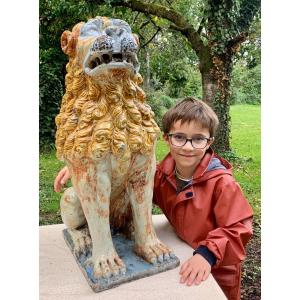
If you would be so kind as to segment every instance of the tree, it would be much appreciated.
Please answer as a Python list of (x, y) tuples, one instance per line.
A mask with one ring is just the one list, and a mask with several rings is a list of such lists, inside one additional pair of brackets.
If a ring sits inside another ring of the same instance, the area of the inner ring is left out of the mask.
[(68, 60), (66, 55), (62, 51), (60, 45), (60, 37), (63, 31), (67, 29), (71, 29), (77, 23), (85, 19), (91, 18), (94, 15), (103, 15), (109, 12), (103, 8), (96, 10), (90, 5), (83, 0), (40, 0), (39, 6), (40, 10), (39, 26), (40, 30), (39, 35), (40, 46), (39, 57), (40, 84), (39, 95), (39, 134), (40, 148), (42, 149), (54, 146), (55, 128), (55, 117), (59, 112), (60, 103), (63, 95), (64, 87), (65, 66)]
[(169, 29), (180, 32), (187, 40), (191, 47), (195, 52), (199, 60), (199, 70), (201, 74), (203, 100), (213, 107), (219, 117), (220, 125), (214, 146), (216, 150), (221, 152), (230, 150), (230, 119), (229, 115), (230, 97), (230, 83), (232, 72), (233, 59), (235, 54), (239, 52), (240, 46), (247, 38), (250, 26), (254, 18), (260, 11), (260, 0), (232, 0), (174, 1), (170, 0), (162, 1), (158, 5), (155, 1), (139, 0), (86, 0), (87, 2), (97, 4), (109, 4), (114, 7), (119, 6), (130, 8), (131, 10), (141, 12), (148, 16), (154, 16), (168, 20)]

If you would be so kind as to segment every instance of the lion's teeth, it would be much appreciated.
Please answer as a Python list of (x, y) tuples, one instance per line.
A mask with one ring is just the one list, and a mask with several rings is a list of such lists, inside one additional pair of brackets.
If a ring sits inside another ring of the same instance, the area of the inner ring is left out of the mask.
[(101, 63), (100, 59), (97, 57), (95, 60), (96, 67), (97, 66), (101, 64)]

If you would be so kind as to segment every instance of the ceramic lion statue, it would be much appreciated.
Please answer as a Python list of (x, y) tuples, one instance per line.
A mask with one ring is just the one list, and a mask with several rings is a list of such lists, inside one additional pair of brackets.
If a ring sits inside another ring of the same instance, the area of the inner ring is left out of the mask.
[[(151, 214), (153, 186), (156, 165), (155, 156), (155, 143), (160, 131), (154, 120), (150, 106), (145, 103), (145, 95), (139, 85), (142, 81), (137, 56), (139, 42), (137, 36), (131, 33), (131, 29), (125, 21), (101, 17), (97, 17), (84, 23), (79, 23), (73, 27), (72, 32), (66, 30), (61, 37), (61, 45), (64, 52), (69, 56), (66, 78), (66, 91), (63, 97), (60, 112), (56, 118), (57, 131), (56, 136), (57, 157), (66, 163), (71, 173), (72, 187), (65, 190), (61, 200), (61, 211), (62, 219), (76, 243), (74, 251), (79, 254), (92, 244), (92, 254), (89, 261), (93, 266), (94, 277), (107, 277), (125, 273), (126, 267), (114, 248), (111, 235), (111, 227), (134, 236), (134, 252), (148, 262), (155, 263), (167, 260), (173, 255), (170, 249), (158, 239), (153, 227)], [(77, 229), (87, 223), (88, 235)]]

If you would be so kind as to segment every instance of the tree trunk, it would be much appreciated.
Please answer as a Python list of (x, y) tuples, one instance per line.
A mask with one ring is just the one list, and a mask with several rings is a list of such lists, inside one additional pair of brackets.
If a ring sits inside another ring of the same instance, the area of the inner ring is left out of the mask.
[(201, 99), (212, 107), (214, 107), (214, 99), (218, 89), (218, 86), (216, 81), (210, 73), (208, 69), (208, 72), (201, 72), (202, 85), (202, 89), (203, 99)]
[[(201, 63), (199, 67), (202, 79), (202, 87), (203, 101), (205, 102), (213, 108), (219, 119), (219, 126), (216, 134), (214, 143), (212, 147), (215, 151), (219, 153), (227, 151), (230, 151), (230, 117), (229, 113), (230, 107), (230, 99), (229, 80), (231, 71), (230, 67), (231, 65), (230, 61), (228, 62), (221, 62), (221, 69), (219, 64), (207, 63), (207, 60), (205, 64)], [(219, 80), (221, 76), (222, 80)]]
[(231, 150), (230, 145), (230, 113), (229, 115), (230, 108), (229, 99), (229, 95), (227, 95), (226, 100), (215, 100), (213, 108), (214, 108), (214, 110), (218, 116), (219, 120), (219, 126), (215, 139), (213, 146), (214, 149), (219, 153), (225, 152)]

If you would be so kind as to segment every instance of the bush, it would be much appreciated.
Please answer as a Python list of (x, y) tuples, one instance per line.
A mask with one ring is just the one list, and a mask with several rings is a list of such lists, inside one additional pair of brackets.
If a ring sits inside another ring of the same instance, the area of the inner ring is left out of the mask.
[(160, 103), (161, 101), (162, 107), (163, 105), (166, 109), (170, 109), (175, 103), (175, 99), (169, 97), (169, 96), (162, 94), (164, 95), (160, 95), (158, 96)]
[(55, 69), (45, 63), (40, 63), (40, 79), (39, 102), (39, 130), (40, 148), (47, 148), (53, 146), (54, 142), (55, 132), (55, 117), (59, 111), (59, 107), (63, 94), (63, 87), (60, 76), (55, 73)]
[(60, 45), (60, 37), (64, 30), (71, 30), (74, 25), (80, 21), (87, 20), (90, 15), (107, 15), (110, 10), (106, 7), (101, 7), (92, 3), (88, 3), (83, 0), (41, 0), (39, 3), (39, 9), (40, 15), (39, 19), (40, 63), (40, 78), (39, 117), (40, 122), (39, 125), (40, 148), (49, 148), (53, 147), (56, 128), (54, 120), (59, 111), (59, 105), (63, 96), (65, 68), (68, 58), (62, 51)]
[(199, 70), (190, 68), (190, 70), (188, 80), (182, 90), (182, 97), (191, 96), (201, 99), (202, 97), (202, 87), (201, 76)]
[(192, 66), (187, 66), (185, 71), (183, 69), (183, 76), (179, 78), (176, 74), (174, 75), (172, 74), (169, 79), (165, 81), (159, 89), (163, 94), (167, 95), (172, 98), (183, 98), (187, 96), (192, 96), (201, 99), (202, 95), (202, 89), (201, 76), (199, 70)]
[(234, 68), (232, 76), (231, 91), (232, 89), (231, 104), (244, 104), (242, 103), (251, 104), (261, 104), (261, 70), (260, 65), (250, 69), (241, 65), (237, 64)]
[(152, 91), (147, 94), (147, 102), (151, 107), (155, 115), (155, 120), (159, 127), (162, 129), (162, 118), (168, 109), (175, 105), (178, 100), (170, 97), (164, 94), (160, 91)]

